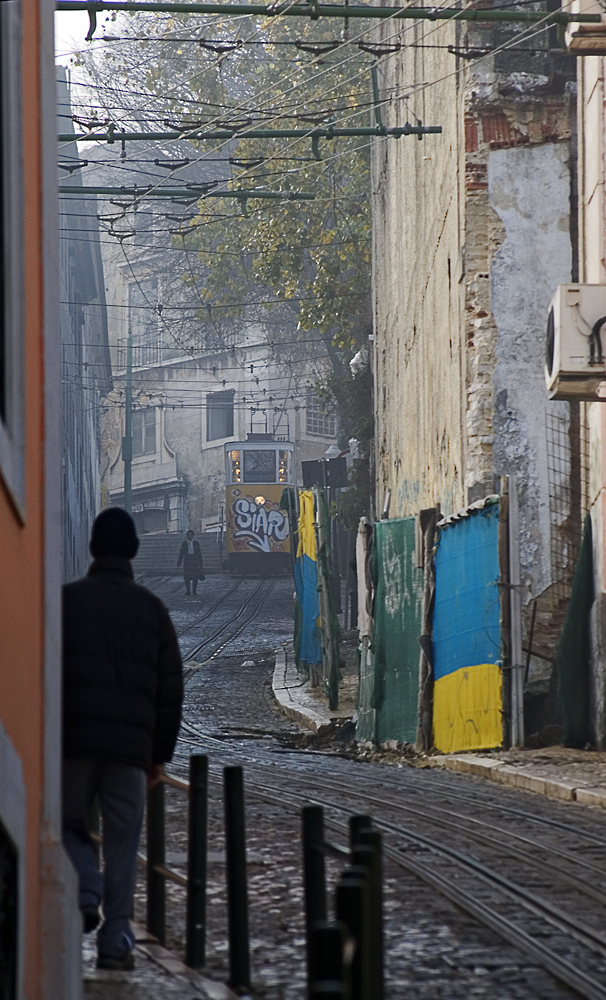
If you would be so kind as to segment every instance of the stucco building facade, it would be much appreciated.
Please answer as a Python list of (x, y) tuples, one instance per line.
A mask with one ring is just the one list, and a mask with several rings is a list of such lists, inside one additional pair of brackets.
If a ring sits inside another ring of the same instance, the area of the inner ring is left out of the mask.
[(439, 504), (445, 515), (499, 489), (500, 476), (515, 476), (520, 503), (520, 550), (523, 604), (539, 599), (534, 648), (541, 650), (545, 659), (533, 659), (533, 668), (548, 675), (565, 603), (562, 585), (569, 585), (574, 545), (578, 546), (587, 488), (571, 489), (571, 476), (580, 477), (580, 455), (588, 443), (579, 404), (549, 401), (544, 385), (544, 343), (548, 306), (557, 284), (577, 280), (578, 258), (576, 167), (576, 69), (574, 59), (557, 50), (552, 28), (526, 43), (517, 26), (422, 22), (383, 25), (381, 39), (406, 47), (382, 58), (378, 74), (384, 123), (397, 126), (415, 118), (444, 130), (421, 141), (381, 139), (374, 144), (372, 162), (373, 208), (374, 332), (377, 510), (383, 510), (388, 495), (390, 517), (410, 515)]

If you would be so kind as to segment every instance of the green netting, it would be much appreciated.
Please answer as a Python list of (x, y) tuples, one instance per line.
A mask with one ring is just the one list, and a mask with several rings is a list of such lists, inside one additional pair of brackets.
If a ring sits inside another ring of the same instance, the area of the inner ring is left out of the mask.
[(392, 738), (402, 742), (414, 743), (417, 735), (420, 649), (419, 638), (422, 631), (422, 618), (424, 583), (423, 570), (414, 568), (415, 542), (415, 518), (406, 518), (377, 522), (374, 527), (374, 559), (376, 590), (373, 642), (375, 675), (373, 705), (376, 709), (376, 738), (379, 743)]
[(591, 740), (590, 719), (590, 612), (594, 598), (591, 517), (586, 515), (584, 529), (579, 556), (574, 575), (570, 600), (561, 634), (557, 644), (556, 655), (558, 695), (562, 714), (564, 732), (563, 736), (564, 744), (571, 747), (582, 747)]

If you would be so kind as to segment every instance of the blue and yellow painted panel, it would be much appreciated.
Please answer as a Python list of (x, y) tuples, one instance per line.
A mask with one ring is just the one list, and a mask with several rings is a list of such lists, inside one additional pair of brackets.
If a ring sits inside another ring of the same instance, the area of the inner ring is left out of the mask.
[(441, 752), (454, 752), (500, 746), (502, 742), (501, 639), (498, 543), (499, 506), (496, 502), (441, 530), (435, 560), (436, 585), (433, 625), (434, 671), (434, 697), (433, 724), (435, 745)]
[(300, 514), (298, 524), (299, 539), (295, 564), (295, 582), (301, 617), (301, 638), (299, 654), (299, 660), (308, 664), (322, 663), (322, 656), (317, 563), (313, 492), (309, 490), (299, 490)]

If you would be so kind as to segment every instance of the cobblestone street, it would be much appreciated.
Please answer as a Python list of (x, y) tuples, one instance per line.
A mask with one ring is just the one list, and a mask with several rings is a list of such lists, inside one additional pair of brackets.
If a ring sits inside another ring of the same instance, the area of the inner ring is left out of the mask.
[[(368, 812), (378, 821), (402, 824), (397, 809), (409, 808), (406, 824), (384, 832), (384, 843), (415, 863), (433, 854), (409, 839), (416, 834), (434, 834), (447, 825), (432, 814), (446, 803), (471, 824), (486, 820), (496, 828), (534, 836), (533, 816), (539, 817), (541, 843), (572, 853), (580, 846), (574, 832), (582, 825), (596, 841), (600, 839), (601, 815), (582, 807), (548, 801), (526, 792), (494, 786), (474, 777), (409, 766), (387, 754), (383, 762), (350, 760), (339, 743), (315, 745), (278, 711), (270, 689), (275, 647), (290, 640), (292, 629), (292, 588), (289, 580), (262, 581), (209, 578), (198, 600), (185, 597), (175, 581), (160, 581), (157, 590), (170, 607), (184, 653), (187, 683), (182, 737), (170, 771), (177, 777), (187, 777), (187, 758), (191, 752), (208, 752), (210, 760), (207, 975), (225, 983), (228, 963), (221, 766), (241, 762), (245, 776), (252, 977), (254, 996), (262, 1000), (304, 1000), (305, 973), (299, 805), (312, 801), (326, 803), (327, 836), (341, 844), (347, 837), (339, 826), (345, 813)], [(558, 999), (574, 995), (543, 968), (401, 867), (393, 854), (386, 857), (384, 882), (386, 989), (387, 1000), (482, 997), (503, 1000)], [(546, 894), (553, 879), (522, 872), (523, 864), (499, 855), (499, 844), (477, 843), (454, 825), (440, 839)], [(167, 786), (167, 865), (185, 874), (186, 848), (186, 796)], [(182, 956), (185, 925), (184, 891), (177, 885), (167, 884), (167, 946)], [(144, 882), (140, 879), (135, 914), (142, 924), (145, 919)], [(343, 864), (327, 860), (331, 891)], [(595, 844), (590, 847), (593, 861), (605, 856), (605, 848)], [(548, 824), (570, 824), (570, 835)], [(599, 927), (598, 915), (590, 911), (586, 919)], [(510, 917), (511, 903), (496, 903)], [(230, 638), (242, 621), (249, 621), (239, 634)], [(603, 890), (606, 880), (602, 874), (595, 883)]]

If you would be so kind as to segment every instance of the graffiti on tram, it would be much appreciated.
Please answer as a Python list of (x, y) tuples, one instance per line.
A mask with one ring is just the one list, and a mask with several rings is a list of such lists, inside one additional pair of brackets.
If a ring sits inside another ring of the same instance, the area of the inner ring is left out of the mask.
[(246, 493), (239, 487), (228, 487), (227, 522), (227, 552), (241, 552), (252, 551), (268, 553), (275, 552), (288, 552), (290, 548), (289, 526), (287, 514), (280, 509), (279, 502), (282, 492), (282, 487), (273, 487), (266, 485), (257, 487), (259, 492), (254, 495)]

